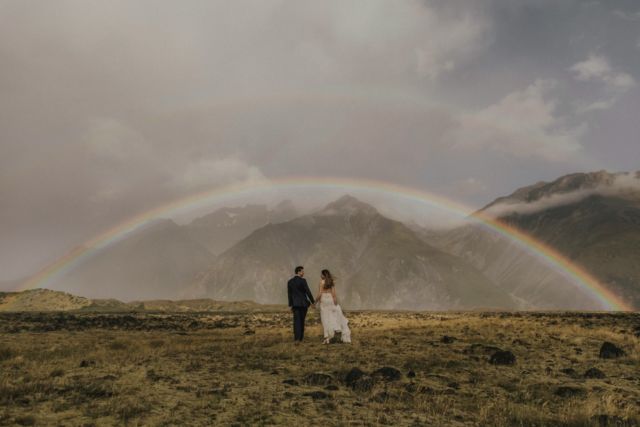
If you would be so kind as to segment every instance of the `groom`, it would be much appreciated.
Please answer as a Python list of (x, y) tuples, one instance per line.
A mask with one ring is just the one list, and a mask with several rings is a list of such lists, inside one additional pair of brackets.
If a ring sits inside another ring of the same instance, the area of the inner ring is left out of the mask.
[(293, 320), (294, 340), (296, 343), (302, 341), (304, 334), (304, 323), (308, 308), (310, 304), (315, 304), (314, 298), (304, 277), (304, 269), (301, 265), (295, 268), (295, 276), (289, 280), (287, 284), (288, 296), (288, 302), (293, 314)]

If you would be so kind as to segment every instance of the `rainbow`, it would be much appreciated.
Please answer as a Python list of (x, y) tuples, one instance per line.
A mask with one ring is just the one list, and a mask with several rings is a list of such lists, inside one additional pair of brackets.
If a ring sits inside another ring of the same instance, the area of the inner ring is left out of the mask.
[(347, 191), (351, 190), (356, 191), (363, 190), (401, 197), (447, 211), (461, 217), (467, 217), (517, 243), (530, 253), (546, 262), (550, 266), (569, 278), (582, 290), (599, 302), (604, 310), (625, 311), (633, 311), (631, 307), (582, 268), (554, 249), (523, 232), (498, 220), (478, 212), (473, 213), (473, 209), (436, 194), (387, 182), (365, 179), (326, 177), (303, 177), (293, 176), (229, 186), (196, 193), (141, 213), (108, 229), (82, 245), (75, 248), (54, 262), (48, 265), (21, 285), (19, 290), (43, 287), (55, 279), (62, 276), (104, 248), (121, 239), (131, 232), (158, 218), (167, 217), (183, 214), (231, 199), (269, 190), (332, 189)]

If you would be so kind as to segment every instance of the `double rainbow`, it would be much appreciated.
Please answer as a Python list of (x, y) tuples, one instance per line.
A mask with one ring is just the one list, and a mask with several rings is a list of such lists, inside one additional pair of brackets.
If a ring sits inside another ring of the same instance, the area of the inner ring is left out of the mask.
[(399, 196), (409, 200), (425, 204), (451, 213), (461, 217), (467, 217), (513, 241), (563, 275), (568, 277), (582, 290), (599, 302), (604, 310), (625, 311), (633, 311), (631, 307), (582, 268), (554, 249), (517, 229), (481, 213), (472, 213), (473, 209), (438, 195), (413, 188), (375, 180), (327, 177), (285, 177), (264, 182), (235, 185), (197, 193), (171, 202), (139, 214), (109, 229), (80, 246), (75, 248), (56, 261), (48, 265), (21, 285), (22, 290), (45, 286), (57, 278), (61, 277), (98, 252), (138, 228), (156, 219), (188, 213), (225, 200), (269, 190), (327, 189), (354, 191), (364, 190), (389, 195)]

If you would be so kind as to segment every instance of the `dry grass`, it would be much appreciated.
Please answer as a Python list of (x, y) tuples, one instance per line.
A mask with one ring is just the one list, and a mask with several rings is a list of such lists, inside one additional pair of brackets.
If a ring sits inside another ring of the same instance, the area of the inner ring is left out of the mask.
[[(354, 343), (322, 346), (320, 322), (315, 311), (310, 313), (304, 344), (293, 345), (289, 312), (271, 313), (186, 314), (176, 315), (83, 314), (60, 316), (56, 314), (2, 314), (0, 323), (0, 424), (19, 425), (308, 425), (351, 426), (364, 425), (611, 426), (640, 425), (640, 341), (636, 335), (640, 322), (640, 315), (533, 313), (417, 313), (365, 312), (349, 313)], [(363, 389), (350, 389), (344, 378), (354, 366), (369, 374), (384, 366), (399, 369), (402, 378), (388, 381), (377, 376)], [(626, 355), (617, 359), (599, 359), (601, 342), (610, 341), (625, 349)], [(492, 365), (487, 360), (496, 349), (509, 350), (517, 357), (514, 365)], [(585, 378), (583, 373), (594, 366), (607, 375), (600, 379)], [(305, 381), (310, 373), (329, 374), (324, 383)], [(443, 335), (454, 337), (453, 342), (442, 342)]]

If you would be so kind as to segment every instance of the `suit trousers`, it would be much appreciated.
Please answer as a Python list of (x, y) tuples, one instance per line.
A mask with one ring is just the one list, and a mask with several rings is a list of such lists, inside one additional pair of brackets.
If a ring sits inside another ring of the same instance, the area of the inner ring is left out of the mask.
[(292, 307), (293, 311), (293, 320), (294, 340), (298, 341), (302, 341), (304, 336), (305, 317), (307, 313), (308, 307)]

